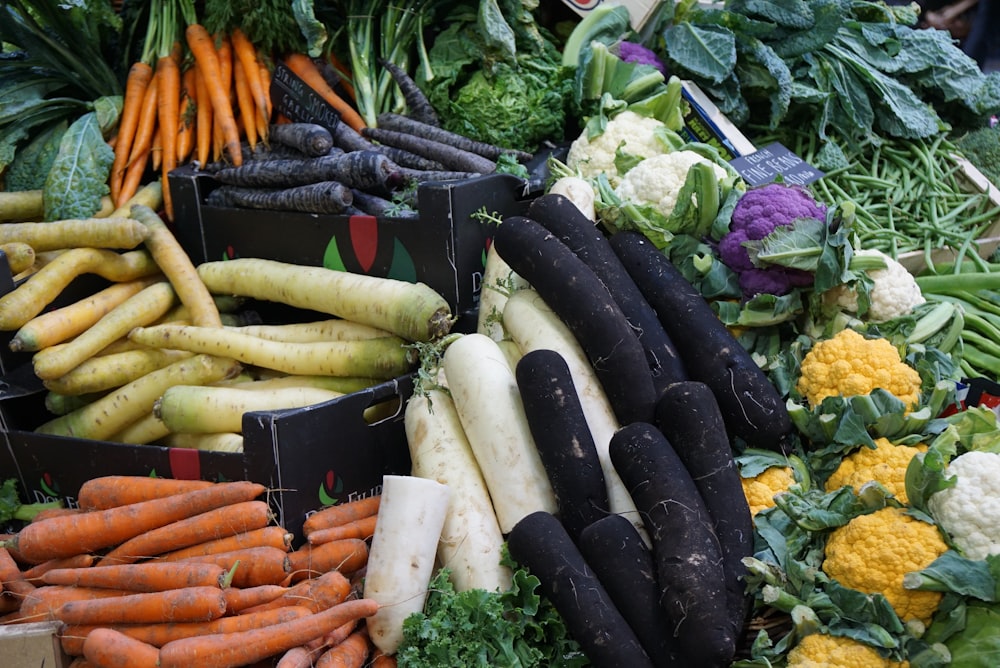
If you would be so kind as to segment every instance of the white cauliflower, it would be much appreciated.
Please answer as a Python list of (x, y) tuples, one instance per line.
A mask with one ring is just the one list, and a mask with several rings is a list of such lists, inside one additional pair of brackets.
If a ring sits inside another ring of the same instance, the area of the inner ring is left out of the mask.
[(620, 148), (626, 153), (637, 157), (646, 158), (667, 152), (669, 148), (661, 143), (655, 136), (655, 130), (667, 126), (659, 120), (626, 110), (610, 118), (603, 133), (589, 140), (585, 131), (571, 143), (566, 160), (567, 166), (586, 178), (593, 178), (602, 173), (606, 174), (612, 186), (617, 183), (619, 176), (615, 163), (616, 151)]
[(692, 166), (699, 163), (710, 164), (720, 181), (728, 176), (724, 169), (693, 151), (683, 150), (651, 156), (641, 161), (626, 173), (615, 189), (615, 194), (624, 201), (654, 206), (664, 217), (669, 217), (676, 205), (679, 193)]
[[(882, 256), (886, 264), (886, 269), (873, 269), (866, 272), (874, 282), (870, 292), (870, 307), (865, 319), (875, 323), (888, 321), (911, 313), (913, 309), (926, 301), (912, 274), (900, 263), (877, 249), (861, 249), (855, 251), (855, 256)], [(848, 312), (854, 313), (858, 312), (858, 299), (856, 290), (848, 285), (842, 285), (829, 290), (823, 298)]]
[(949, 463), (946, 472), (957, 477), (956, 484), (931, 495), (927, 503), (929, 511), (934, 519), (967, 558), (980, 560), (989, 555), (1000, 554), (1000, 453), (969, 451), (955, 458)]

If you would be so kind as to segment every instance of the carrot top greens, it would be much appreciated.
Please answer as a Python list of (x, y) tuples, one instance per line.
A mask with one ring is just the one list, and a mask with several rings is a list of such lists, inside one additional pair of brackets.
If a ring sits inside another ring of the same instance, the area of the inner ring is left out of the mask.
[(23, 503), (18, 490), (18, 483), (16, 479), (11, 478), (4, 481), (0, 487), (0, 523), (5, 523), (12, 520), (19, 521), (31, 521), (38, 512), (47, 509), (64, 507), (61, 500), (30, 503)]

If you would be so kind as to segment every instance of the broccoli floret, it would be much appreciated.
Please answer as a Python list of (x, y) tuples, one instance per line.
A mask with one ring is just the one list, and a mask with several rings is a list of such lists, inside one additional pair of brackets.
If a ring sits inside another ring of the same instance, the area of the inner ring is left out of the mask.
[(956, 140), (956, 145), (969, 161), (975, 165), (994, 185), (1000, 186), (1000, 127), (983, 127), (969, 132)]

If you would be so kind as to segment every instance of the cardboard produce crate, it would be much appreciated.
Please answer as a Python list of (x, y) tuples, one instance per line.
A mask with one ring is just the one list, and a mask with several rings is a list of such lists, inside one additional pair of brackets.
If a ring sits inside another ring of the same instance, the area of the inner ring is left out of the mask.
[[(8, 391), (0, 394), (0, 477), (18, 477), (29, 502), (61, 498), (72, 508), (81, 485), (91, 478), (109, 474), (146, 475), (184, 479), (249, 480), (266, 485), (279, 523), (300, 539), (304, 516), (324, 505), (379, 493), (384, 474), (408, 474), (410, 465), (402, 418), (405, 401), (412, 393), (412, 379), (406, 376), (311, 407), (243, 414), (244, 453), (211, 452), (154, 445), (134, 445), (39, 434), (32, 430), (50, 417), (44, 407), (44, 393), (37, 379), (31, 388), (33, 374), (17, 372), (27, 382), (8, 385)], [(372, 412), (384, 416), (369, 423)], [(15, 392), (9, 391), (11, 385), (20, 385)]]
[(64, 653), (57, 634), (61, 626), (60, 622), (37, 622), (0, 626), (0, 652), (5, 668), (66, 668), (70, 663), (71, 658)]
[(205, 206), (205, 198), (217, 184), (211, 175), (186, 166), (172, 172), (170, 179), (176, 223), (175, 233), (195, 264), (238, 257), (257, 257), (310, 266), (324, 266), (364, 274), (425, 283), (446, 298), (458, 320), (457, 328), (467, 331), (478, 307), (486, 251), (491, 240), (493, 225), (474, 216), (479, 211), (506, 216), (522, 213), (527, 192), (526, 181), (508, 174), (490, 174), (462, 181), (421, 184), (418, 194), (419, 219), (379, 218), (369, 216), (325, 215)]

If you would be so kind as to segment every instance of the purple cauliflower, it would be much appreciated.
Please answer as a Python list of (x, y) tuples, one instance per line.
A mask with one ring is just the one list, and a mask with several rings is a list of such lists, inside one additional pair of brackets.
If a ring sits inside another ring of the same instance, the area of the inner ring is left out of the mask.
[(626, 41), (621, 41), (618, 46), (618, 54), (621, 59), (626, 62), (644, 64), (654, 66), (662, 75), (667, 76), (666, 67), (658, 57), (654, 51), (640, 44)]
[(813, 218), (823, 221), (826, 216), (826, 207), (816, 201), (806, 189), (790, 185), (772, 183), (761, 187), (751, 189), (741, 196), (733, 210), (729, 232), (720, 239), (718, 247), (721, 260), (731, 269), (739, 274), (739, 283), (744, 296), (749, 298), (762, 293), (777, 295), (787, 294), (792, 288), (810, 285), (813, 277), (809, 272), (777, 266), (764, 268), (754, 266), (743, 243), (763, 239), (777, 227), (791, 224), (799, 218)]

